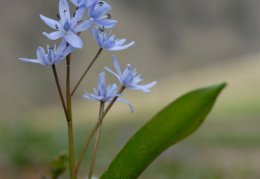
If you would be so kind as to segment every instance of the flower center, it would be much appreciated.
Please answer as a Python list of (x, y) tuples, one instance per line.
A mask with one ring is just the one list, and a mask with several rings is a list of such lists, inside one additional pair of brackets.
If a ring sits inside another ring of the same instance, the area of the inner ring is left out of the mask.
[(63, 27), (65, 31), (66, 31), (70, 30), (71, 26), (71, 24), (67, 21), (66, 21)]
[(54, 48), (55, 47), (49, 47), (47, 57), (51, 63), (53, 61), (55, 57)]

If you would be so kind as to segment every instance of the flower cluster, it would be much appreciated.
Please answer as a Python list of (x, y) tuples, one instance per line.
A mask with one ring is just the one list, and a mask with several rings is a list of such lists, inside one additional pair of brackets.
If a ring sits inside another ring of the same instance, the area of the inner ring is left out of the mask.
[[(151, 88), (156, 85), (156, 82), (152, 82), (147, 84), (141, 85), (140, 82), (143, 81), (140, 74), (128, 64), (125, 69), (121, 69), (118, 59), (114, 54), (112, 58), (115, 70), (114, 71), (104, 66), (104, 71), (99, 74), (97, 87), (95, 88), (93, 93), (84, 93), (83, 98), (100, 102), (99, 117), (96, 126), (92, 131), (81, 150), (79, 159), (76, 166), (75, 164), (72, 117), (72, 96), (103, 50), (111, 52), (124, 50), (134, 45), (134, 41), (127, 42), (124, 38), (120, 39), (115, 36), (111, 29), (118, 24), (117, 20), (112, 19), (110, 12), (112, 8), (108, 3), (102, 0), (69, 0), (59, 0), (59, 12), (56, 19), (50, 18), (40, 14), (40, 19), (49, 27), (54, 30), (50, 32), (43, 32), (42, 34), (50, 40), (54, 41), (54, 45), (47, 45), (47, 52), (42, 46), (38, 47), (36, 51), (36, 59), (20, 58), (21, 61), (39, 64), (45, 66), (51, 66), (65, 115), (67, 120), (68, 126), (69, 161), (70, 165), (70, 178), (72, 179), (77, 178), (78, 171), (89, 144), (96, 133), (95, 145), (93, 147), (92, 158), (89, 171), (88, 178), (92, 178), (95, 162), (96, 154), (101, 128), (102, 121), (115, 102), (121, 102), (127, 104), (132, 112), (134, 107), (126, 100), (122, 98), (125, 89), (139, 90), (146, 93), (151, 91)], [(86, 32), (93, 36), (99, 48), (97, 53), (76, 84), (72, 91), (70, 80), (71, 70), (70, 66), (71, 62), (71, 54), (78, 50), (83, 48), (84, 42), (81, 37), (84, 33)], [(64, 97), (60, 82), (56, 68), (56, 64), (64, 60), (66, 58), (66, 98)], [(116, 83), (106, 85), (105, 72), (109, 73), (117, 78), (120, 88)], [(71, 13), (70, 3), (75, 10)]]
[[(54, 65), (60, 62), (73, 52), (82, 48), (84, 43), (80, 36), (85, 31), (89, 32), (94, 38), (100, 49), (110, 51), (120, 51), (128, 48), (134, 45), (134, 41), (126, 43), (127, 39), (119, 39), (112, 33), (111, 29), (118, 23), (117, 20), (112, 19), (110, 12), (112, 8), (107, 2), (99, 0), (69, 0), (74, 6), (75, 11), (71, 14), (69, 3), (67, 0), (59, 0), (59, 12), (56, 19), (52, 19), (43, 15), (40, 15), (40, 19), (48, 26), (55, 30), (49, 33), (43, 32), (44, 36), (53, 41), (61, 40), (57, 48), (56, 45), (51, 46), (47, 46), (47, 54), (43, 47), (37, 47), (37, 59), (20, 58), (21, 61), (35, 63), (43, 65)], [(113, 55), (113, 63), (115, 68), (115, 72), (105, 66), (105, 70), (116, 77), (123, 88), (127, 88), (135, 90), (140, 90), (144, 92), (150, 92), (150, 90), (157, 82), (153, 82), (145, 85), (138, 85), (142, 80), (141, 75), (137, 74), (136, 70), (132, 68), (130, 64), (128, 64), (125, 70), (121, 71), (119, 63), (116, 57)], [(83, 95), (83, 98), (105, 102), (110, 102), (115, 98), (120, 101), (128, 104), (132, 110), (130, 103), (118, 97), (123, 94), (119, 94), (118, 88), (116, 84), (106, 86), (105, 79), (105, 73), (101, 72), (99, 76), (97, 88), (94, 89), (94, 94), (87, 93)]]

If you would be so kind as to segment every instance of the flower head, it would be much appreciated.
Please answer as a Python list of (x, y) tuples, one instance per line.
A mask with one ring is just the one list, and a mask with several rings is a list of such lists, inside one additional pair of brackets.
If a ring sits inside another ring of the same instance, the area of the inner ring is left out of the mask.
[(89, 18), (93, 20), (97, 26), (101, 27), (102, 28), (110, 28), (114, 27), (117, 23), (117, 21), (112, 19), (111, 20), (111, 16), (108, 12), (112, 10), (112, 8), (107, 2), (103, 1), (91, 0), (89, 1), (87, 0), (89, 6), (87, 9)]
[(81, 23), (84, 12), (84, 9), (81, 8), (75, 11), (74, 15), (71, 18), (70, 13), (69, 6), (67, 0), (60, 0), (59, 3), (59, 21), (40, 15), (40, 17), (46, 25), (56, 30), (56, 31), (53, 32), (48, 34), (49, 33), (43, 32), (43, 33), (46, 37), (52, 40), (56, 40), (60, 38), (64, 38), (72, 47), (77, 48), (81, 48), (83, 47), (83, 43), (81, 39), (77, 34), (78, 33), (88, 29), (91, 25), (93, 21), (92, 19), (86, 20), (82, 22)]
[(151, 88), (156, 85), (157, 82), (152, 82), (148, 84), (144, 85), (139, 85), (138, 83), (142, 81), (141, 76), (139, 73), (138, 75), (136, 69), (132, 69), (131, 65), (129, 63), (123, 72), (121, 70), (120, 65), (116, 57), (117, 56), (113, 56), (113, 63), (115, 68), (115, 72), (110, 69), (106, 67), (105, 68), (106, 70), (117, 78), (122, 85), (130, 89), (136, 90), (140, 90), (144, 92), (150, 92), (150, 88)]
[(135, 42), (133, 41), (127, 44), (124, 43), (126, 43), (126, 39), (116, 39), (116, 36), (111, 33), (111, 32), (109, 33), (105, 31), (98, 29), (91, 28), (90, 30), (92, 33), (96, 41), (100, 47), (101, 48), (105, 49), (109, 51), (118, 51), (126, 49), (134, 45)]
[[(106, 86), (105, 75), (105, 73), (103, 72), (99, 74), (98, 83), (97, 88), (94, 88), (94, 93), (92, 94), (86, 93), (82, 96), (86, 99), (97, 101), (106, 102), (110, 102), (116, 97), (122, 96), (122, 94), (118, 94), (118, 89), (116, 84), (114, 84)], [(117, 101), (122, 102), (128, 104), (132, 112), (133, 108), (132, 105), (127, 101), (121, 98), (117, 98)]]
[(70, 53), (74, 50), (74, 48), (67, 44), (65, 40), (63, 40), (60, 44), (56, 50), (56, 45), (55, 45), (51, 47), (47, 46), (47, 54), (45, 51), (43, 47), (38, 47), (37, 50), (37, 59), (20, 58), (18, 59), (24, 62), (28, 62), (35, 63), (43, 65), (53, 65), (61, 61)]

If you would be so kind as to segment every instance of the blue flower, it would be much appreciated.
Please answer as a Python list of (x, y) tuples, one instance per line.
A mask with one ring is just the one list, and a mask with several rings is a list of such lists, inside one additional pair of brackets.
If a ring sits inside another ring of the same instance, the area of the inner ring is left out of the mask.
[(53, 65), (61, 61), (69, 54), (74, 50), (74, 48), (67, 44), (65, 40), (63, 40), (60, 44), (56, 50), (56, 46), (51, 47), (47, 46), (47, 55), (43, 47), (38, 47), (37, 50), (37, 59), (20, 58), (18, 59), (24, 62), (29, 62), (44, 65)]
[(109, 4), (104, 1), (96, 0), (71, 0), (72, 3), (79, 9), (83, 9), (87, 10), (89, 19), (92, 19), (95, 23), (98, 26), (104, 28), (110, 28), (114, 27), (117, 23), (117, 21), (111, 19), (111, 15), (109, 13), (112, 9), (112, 8)]
[(121, 70), (120, 65), (116, 57), (117, 56), (113, 56), (113, 63), (115, 68), (115, 72), (110, 69), (106, 67), (105, 68), (108, 72), (115, 76), (124, 87), (135, 90), (140, 90), (144, 92), (150, 92), (150, 88), (151, 88), (157, 84), (157, 82), (152, 82), (148, 84), (144, 85), (139, 85), (138, 83), (142, 81), (141, 76), (140, 74), (137, 74), (136, 69), (132, 69), (131, 65), (129, 63), (123, 72)]
[[(105, 73), (103, 72), (99, 74), (98, 83), (97, 88), (94, 88), (94, 93), (92, 94), (86, 93), (82, 96), (86, 99), (90, 99), (89, 100), (105, 102), (110, 102), (116, 97), (122, 96), (122, 94), (118, 94), (118, 89), (116, 84), (114, 84), (106, 86), (105, 75)], [(133, 108), (131, 104), (127, 101), (121, 98), (118, 98), (117, 101), (125, 103), (129, 105), (131, 111), (133, 111)]]
[(96, 29), (90, 28), (90, 30), (92, 33), (96, 41), (100, 47), (101, 48), (105, 49), (109, 51), (118, 51), (126, 49), (132, 46), (135, 42), (133, 41), (125, 45), (126, 39), (116, 39), (116, 36), (111, 33), (111, 32), (109, 33), (99, 29)]
[(79, 9), (75, 11), (75, 13), (71, 19), (69, 7), (67, 0), (60, 0), (59, 3), (59, 21), (40, 15), (40, 17), (43, 21), (45, 24), (54, 29), (58, 31), (53, 32), (48, 34), (49, 33), (43, 32), (45, 36), (52, 40), (56, 40), (60, 38), (64, 38), (72, 47), (77, 48), (81, 48), (83, 47), (83, 43), (81, 39), (77, 34), (78, 33), (88, 29), (92, 24), (93, 20), (86, 20), (82, 22), (81, 23), (84, 12), (85, 11), (83, 9)]
[(117, 21), (111, 19), (111, 15), (109, 13), (112, 9), (112, 7), (107, 3), (103, 1), (100, 1), (92, 0), (92, 3), (89, 3), (90, 6), (87, 8), (88, 12), (88, 15), (91, 20), (92, 18), (96, 25), (102, 28), (110, 28), (114, 27), (117, 23)]

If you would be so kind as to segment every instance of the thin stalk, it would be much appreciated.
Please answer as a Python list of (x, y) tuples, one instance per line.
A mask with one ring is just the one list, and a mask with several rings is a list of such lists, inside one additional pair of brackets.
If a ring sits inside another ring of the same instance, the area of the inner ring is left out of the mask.
[(74, 145), (73, 129), (72, 112), (71, 100), (70, 89), (70, 65), (71, 55), (69, 54), (66, 59), (67, 65), (67, 71), (66, 76), (67, 74), (66, 81), (66, 88), (67, 106), (67, 114), (68, 118), (67, 119), (68, 131), (69, 149), (69, 155), (70, 173), (70, 179), (76, 179), (77, 177), (75, 173), (75, 162)]
[[(96, 137), (93, 150), (92, 155), (89, 171), (88, 178), (91, 179), (92, 177), (93, 172), (94, 170), (96, 158), (98, 145), (100, 138), (101, 133), (102, 123), (101, 123), (97, 131)], [(104, 111), (105, 104), (104, 102), (100, 102), (99, 118), (99, 122), (101, 119), (102, 115)]]
[[(87, 140), (86, 140), (80, 153), (80, 155), (76, 165), (75, 172), (77, 174), (84, 157), (85, 154), (92, 139), (100, 125), (102, 124), (103, 120), (106, 116), (109, 111), (119, 97), (117, 96), (118, 97), (114, 97), (113, 100), (112, 100), (104, 111), (100, 119), (96, 124), (88, 136)], [(124, 85), (118, 92), (118, 94), (124, 93), (123, 92), (125, 89)]]
[(59, 81), (58, 75), (57, 73), (56, 66), (54, 65), (52, 65), (52, 68), (54, 76), (58, 91), (62, 105), (66, 118), (66, 119), (68, 118), (66, 106), (65, 102), (61, 88)]
[(82, 75), (79, 80), (76, 84), (72, 91), (71, 96), (73, 96), (79, 86), (84, 78), (87, 74), (90, 69), (98, 58), (101, 53), (103, 50), (104, 49), (100, 48), (95, 56), (91, 62)]

